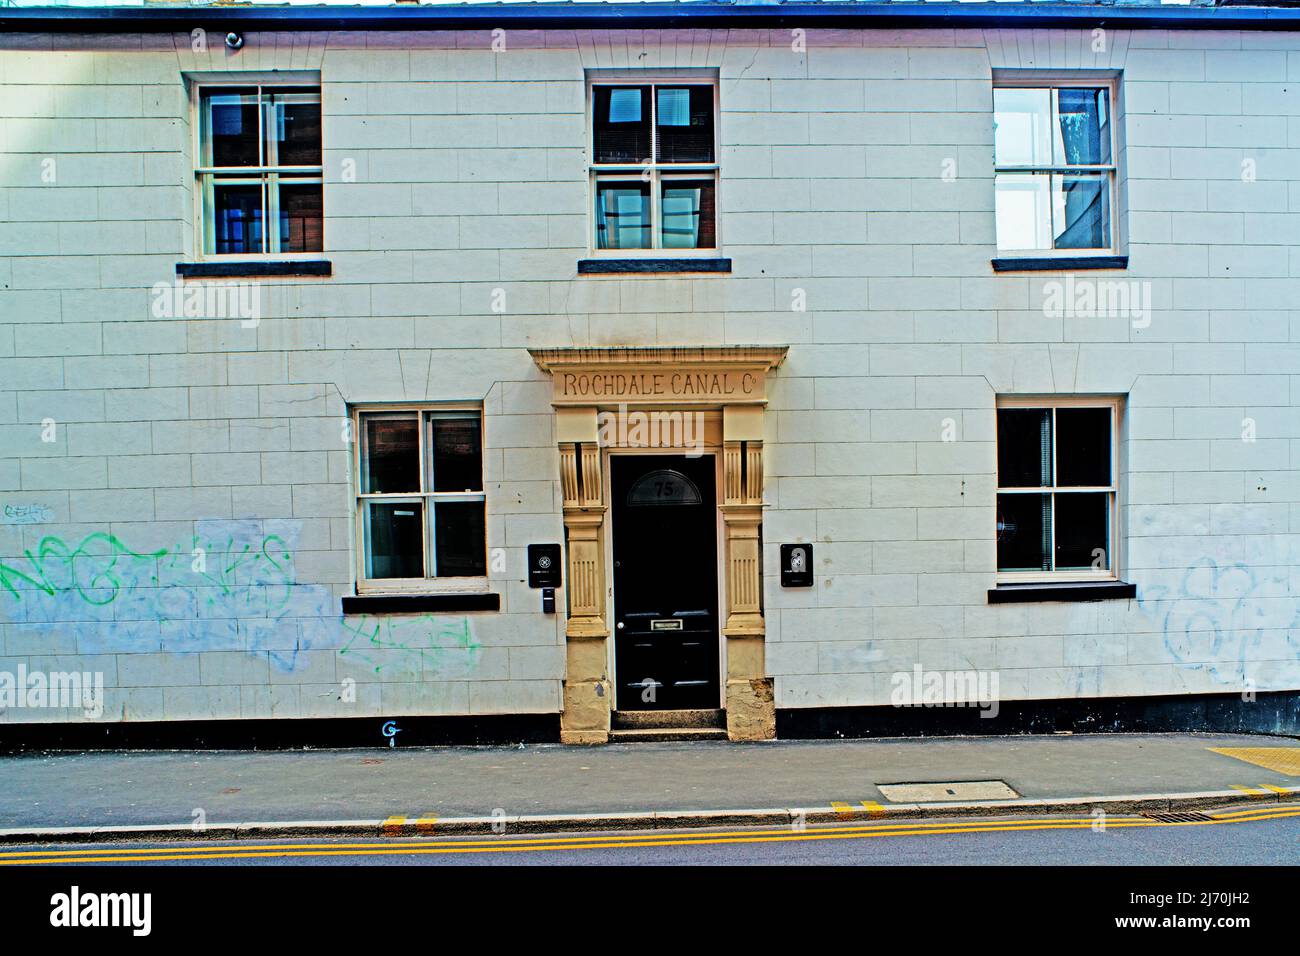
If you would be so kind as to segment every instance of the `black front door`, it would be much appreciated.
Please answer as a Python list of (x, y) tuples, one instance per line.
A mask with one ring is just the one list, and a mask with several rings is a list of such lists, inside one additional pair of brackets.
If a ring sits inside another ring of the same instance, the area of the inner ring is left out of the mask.
[(711, 454), (693, 458), (677, 455), (616, 455), (611, 456), (613, 574), (615, 611), (615, 658), (618, 710), (718, 708), (719, 657), (716, 537), (715, 460)]

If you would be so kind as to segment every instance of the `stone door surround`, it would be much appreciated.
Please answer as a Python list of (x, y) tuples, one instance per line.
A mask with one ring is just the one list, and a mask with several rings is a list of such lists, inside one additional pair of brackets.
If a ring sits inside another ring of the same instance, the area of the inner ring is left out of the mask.
[(567, 743), (603, 743), (609, 740), (611, 695), (605, 534), (608, 503), (604, 489), (598, 419), (599, 412), (632, 409), (692, 410), (722, 409), (722, 433), (725, 608), (722, 629), (727, 651), (725, 694), (728, 734), (732, 740), (770, 739), (776, 733), (773, 684), (765, 669), (761, 541), (763, 489), (763, 421), (767, 374), (785, 361), (787, 346), (709, 346), (695, 347), (561, 348), (529, 350), (537, 366), (552, 376), (567, 555), (567, 662), (560, 738)]

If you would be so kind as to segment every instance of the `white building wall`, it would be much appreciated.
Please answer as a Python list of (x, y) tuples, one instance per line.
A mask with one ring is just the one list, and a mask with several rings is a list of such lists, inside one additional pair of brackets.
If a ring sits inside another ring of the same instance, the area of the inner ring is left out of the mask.
[[(0, 505), (0, 670), (102, 670), (109, 689), (104, 721), (558, 711), (564, 627), (523, 583), (523, 546), (562, 538), (548, 386), (526, 347), (788, 343), (789, 358), (771, 380), (767, 452), (767, 658), (780, 708), (888, 703), (891, 675), (914, 667), (998, 670), (1004, 699), (1197, 693), (1300, 688), (1300, 322), (1294, 310), (1300, 217), (1300, 35), (1278, 32), (1105, 32), (1062, 30), (808, 31), (803, 51), (789, 31), (510, 32), (500, 53), (485, 33), (250, 34), (238, 55), (179, 36), (0, 36)], [(151, 289), (194, 255), (190, 130), (184, 71), (320, 70), (323, 90), (327, 279), (264, 279), (261, 323), (154, 317)], [(1152, 321), (1044, 315), (1045, 273), (993, 274), (992, 68), (1123, 70), (1128, 271), (1110, 277), (1151, 283)], [(349, 455), (340, 426), (350, 402), (484, 400), (490, 549), (504, 549), (501, 613), (342, 619), (337, 600), (354, 586)], [(727, 276), (576, 277), (575, 262), (588, 253), (584, 69), (718, 67), (721, 78), (720, 237), (735, 270)], [(994, 578), (995, 396), (1020, 393), (1127, 395), (1122, 563), (1138, 601), (987, 605)], [(775, 571), (778, 542), (816, 541), (816, 587), (783, 591)], [(347, 677), (356, 679), (357, 702), (339, 700)]]

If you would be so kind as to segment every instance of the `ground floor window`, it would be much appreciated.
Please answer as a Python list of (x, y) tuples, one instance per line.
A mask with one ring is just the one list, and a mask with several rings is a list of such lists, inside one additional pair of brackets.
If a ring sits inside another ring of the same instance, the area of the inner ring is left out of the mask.
[(361, 583), (383, 588), (444, 578), (470, 578), (486, 576), (486, 531), (481, 409), (471, 408), (424, 407), (420, 408), (362, 408), (356, 410), (357, 515)]
[(1118, 503), (1118, 428), (1121, 406), (1119, 398), (1063, 397), (1039, 398), (1003, 397), (997, 403), (997, 566), (999, 581), (1114, 579), (1117, 575)]

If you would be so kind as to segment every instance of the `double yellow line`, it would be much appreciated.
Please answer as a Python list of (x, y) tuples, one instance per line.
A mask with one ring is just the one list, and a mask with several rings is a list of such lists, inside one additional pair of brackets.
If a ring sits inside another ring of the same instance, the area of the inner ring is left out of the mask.
[[(814, 830), (739, 830), (735, 831), (589, 835), (569, 837), (482, 838), (344, 843), (255, 844), (233, 850), (210, 846), (126, 848), (43, 849), (0, 853), (0, 865), (78, 863), (134, 863), (275, 858), (536, 852), (793, 842), (994, 832), (1088, 829), (1099, 823), (1095, 817), (1008, 821), (950, 821), (882, 823), (863, 826), (831, 826)], [(1272, 806), (1212, 814), (1205, 821), (1169, 822), (1134, 816), (1110, 816), (1103, 818), (1105, 829), (1168, 826), (1201, 826), (1300, 817), (1300, 807)]]

